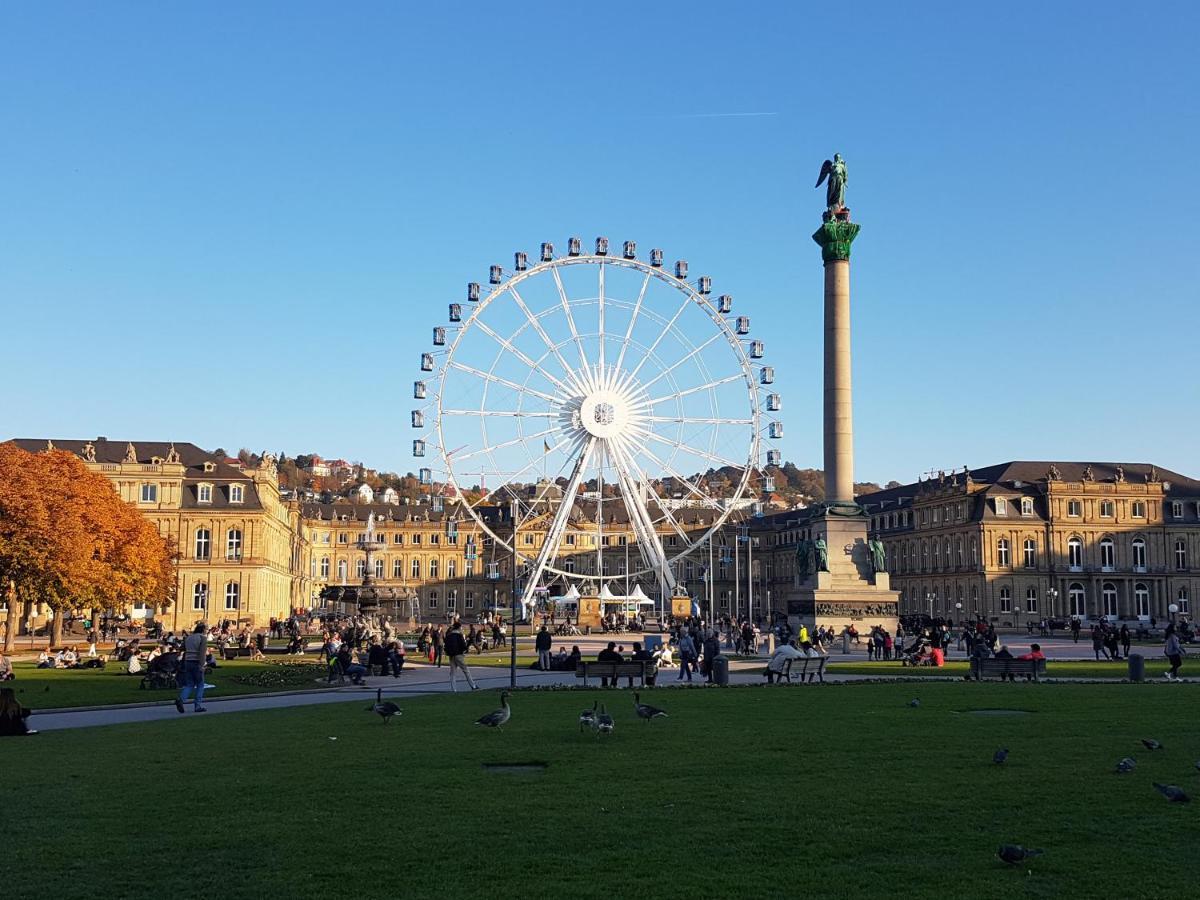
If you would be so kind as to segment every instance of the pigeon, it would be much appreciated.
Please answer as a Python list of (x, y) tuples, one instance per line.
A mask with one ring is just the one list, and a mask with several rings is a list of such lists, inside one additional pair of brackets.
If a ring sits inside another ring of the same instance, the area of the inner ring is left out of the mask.
[(597, 734), (610, 734), (614, 732), (615, 724), (611, 715), (607, 713), (604, 705), (601, 705), (596, 721)]
[(993, 764), (1000, 765), (1006, 761), (1009, 751), (1006, 747), (1005, 748), (997, 749), (993, 755)]
[(580, 713), (579, 718), (580, 731), (582, 732), (585, 727), (596, 728), (596, 712), (598, 701), (595, 701), (591, 710), (584, 710)]
[(662, 709), (646, 704), (640, 703), (640, 694), (635, 693), (634, 696), (636, 714), (648, 724), (651, 719), (659, 717), (668, 717), (668, 714)]
[(1015, 866), (1035, 856), (1042, 855), (1045, 851), (1038, 849), (1031, 849), (1018, 845), (1005, 844), (1000, 846), (997, 852), (997, 856), (1006, 863)]
[(908, 705), (911, 707), (916, 708), (920, 706), (920, 700), (915, 698), (910, 701)]
[(1159, 741), (1152, 739), (1141, 739), (1141, 742), (1146, 749), (1151, 750), (1157, 750), (1164, 749), (1163, 745)]
[(378, 688), (377, 693), (376, 701), (372, 706), (366, 707), (367, 711), (374, 712), (382, 717), (384, 724), (387, 724), (393, 716), (401, 715), (401, 710), (393, 701), (382, 701), (382, 690)]
[(1190, 798), (1182, 789), (1175, 785), (1164, 785), (1156, 782), (1152, 785), (1171, 802), (1181, 803), (1190, 802)]
[(475, 724), (486, 727), (499, 729), (508, 722), (511, 716), (511, 709), (508, 703), (509, 692), (505, 691), (501, 695), (501, 708), (493, 711), (483, 716), (477, 720)]
[(1136, 760), (1131, 757), (1124, 757), (1116, 764), (1116, 772), (1119, 774), (1126, 774), (1133, 771), (1136, 765)]

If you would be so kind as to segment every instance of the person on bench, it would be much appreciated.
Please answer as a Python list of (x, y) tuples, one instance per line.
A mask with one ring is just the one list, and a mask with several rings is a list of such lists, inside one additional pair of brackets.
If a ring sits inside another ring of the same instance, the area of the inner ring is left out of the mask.
[[(1045, 660), (1046, 658), (1038, 643), (1033, 643), (1029, 652), (1016, 658), (1023, 661), (1030, 661)], [(1032, 674), (1026, 674), (1026, 681), (1032, 680)]]
[[(646, 675), (645, 679), (647, 686), (654, 686), (656, 678), (655, 674), (650, 669), (654, 664), (654, 657), (650, 652), (645, 650), (641, 642), (634, 642), (633, 645), (632, 661), (643, 662), (646, 667)], [(630, 683), (632, 687), (632, 677)]]
[(777, 680), (781, 680), (786, 670), (789, 661), (802, 658), (806, 656), (796, 645), (793, 639), (778, 647), (769, 659), (765, 672), (768, 683), (773, 683)]
[[(597, 656), (597, 662), (608, 663), (620, 663), (624, 661), (623, 657), (616, 650), (616, 643), (610, 641), (605, 649), (602, 649)], [(610, 679), (602, 676), (602, 687), (608, 687)], [(615, 676), (611, 680), (613, 688), (617, 686), (617, 680)]]
[[(1009, 650), (1007, 645), (1001, 645), (994, 655), (994, 659), (1011, 660), (1015, 658)], [(1001, 676), (1001, 680), (1006, 680), (1015, 681), (1015, 676), (1010, 672)]]

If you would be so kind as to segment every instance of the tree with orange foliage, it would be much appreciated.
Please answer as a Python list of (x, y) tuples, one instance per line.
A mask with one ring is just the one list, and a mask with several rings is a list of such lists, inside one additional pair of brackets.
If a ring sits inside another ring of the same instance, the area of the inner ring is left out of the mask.
[[(27, 452), (10, 443), (0, 445), (0, 583), (11, 581), (21, 602), (23, 620), (32, 602), (44, 602), (55, 612), (51, 644), (60, 644), (64, 612), (79, 608), (125, 610), (134, 602), (163, 606), (173, 598), (176, 553), (173, 546), (135, 509), (121, 500), (107, 477), (90, 471), (78, 457), (65, 451)], [(9, 611), (6, 647), (10, 647), (19, 615), (15, 608)]]

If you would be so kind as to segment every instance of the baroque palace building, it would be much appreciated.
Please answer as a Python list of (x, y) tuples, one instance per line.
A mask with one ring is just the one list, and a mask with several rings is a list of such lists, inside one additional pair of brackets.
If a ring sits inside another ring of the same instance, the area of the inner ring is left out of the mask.
[(1150, 464), (1017, 461), (957, 472), (858, 498), (871, 516), (871, 535), (885, 544), (893, 586), (899, 589), (902, 613), (959, 619), (980, 616), (1002, 625), (1019, 625), (1045, 617), (1062, 618), (1169, 619), (1172, 604), (1180, 615), (1190, 615), (1190, 603), (1200, 589), (1200, 482)]

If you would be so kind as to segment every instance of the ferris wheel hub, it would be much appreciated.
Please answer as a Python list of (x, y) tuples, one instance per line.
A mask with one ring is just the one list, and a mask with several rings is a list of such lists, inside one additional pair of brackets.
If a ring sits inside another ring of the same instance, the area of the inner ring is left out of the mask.
[(609, 439), (619, 436), (626, 431), (634, 418), (631, 398), (622, 392), (608, 388), (603, 388), (589, 393), (580, 402), (578, 412), (578, 426), (588, 434), (598, 438)]

